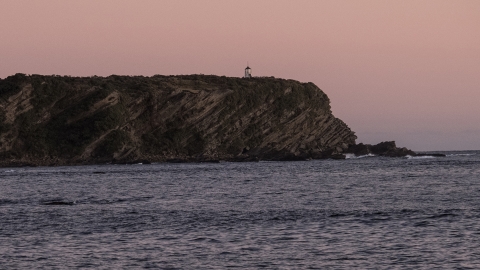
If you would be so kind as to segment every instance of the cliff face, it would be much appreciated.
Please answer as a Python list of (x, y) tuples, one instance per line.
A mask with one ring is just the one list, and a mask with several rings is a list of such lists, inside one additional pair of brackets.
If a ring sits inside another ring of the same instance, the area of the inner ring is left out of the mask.
[(98, 77), (66, 77), (17, 74), (0, 81), (0, 163), (4, 165), (15, 164), (55, 165), (112, 162), (126, 162), (138, 160), (162, 161), (173, 160), (266, 160), (320, 158), (341, 152), (356, 142), (356, 137), (346, 124), (332, 115), (328, 97), (315, 84), (272, 78), (254, 78), (248, 79), (201, 75), (137, 77), (120, 76)]

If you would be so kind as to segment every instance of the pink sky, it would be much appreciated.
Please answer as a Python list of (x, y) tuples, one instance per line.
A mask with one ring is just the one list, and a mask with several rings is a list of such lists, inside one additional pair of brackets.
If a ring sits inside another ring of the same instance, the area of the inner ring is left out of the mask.
[(345, 121), (358, 135), (357, 142), (376, 143), (386, 140), (396, 140), (398, 145), (417, 150), (480, 150), (480, 0), (400, 0), (396, 1), (372, 0), (331, 1), (309, 0), (286, 1), (282, 0), (242, 1), (208, 0), (201, 1), (187, 0), (160, 1), (156, 0), (89, 0), (75, 1), (53, 0), (32, 1), (22, 0), (2, 0), (0, 4), (0, 77), (4, 78), (15, 73), (84, 76), (179, 74), (210, 74), (232, 76), (241, 76), (248, 60), (254, 75), (279, 77), (314, 83), (330, 96), (333, 114)]

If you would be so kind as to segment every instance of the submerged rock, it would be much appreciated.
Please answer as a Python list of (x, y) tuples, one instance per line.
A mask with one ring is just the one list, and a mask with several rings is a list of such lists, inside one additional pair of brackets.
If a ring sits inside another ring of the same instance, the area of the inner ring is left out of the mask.
[(71, 201), (57, 200), (45, 200), (40, 202), (43, 205), (51, 205), (64, 206), (75, 205), (76, 203), (75, 201)]

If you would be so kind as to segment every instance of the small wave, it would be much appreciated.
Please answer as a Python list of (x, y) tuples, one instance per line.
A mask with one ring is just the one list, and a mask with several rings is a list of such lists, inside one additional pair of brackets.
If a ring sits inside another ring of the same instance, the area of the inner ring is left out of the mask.
[(406, 158), (409, 159), (428, 159), (437, 158), (434, 156), (427, 156), (429, 155), (421, 156), (415, 156), (407, 155)]
[(466, 154), (468, 153), (465, 153), (461, 154), (449, 154), (445, 155), (450, 157), (451, 156), (471, 156), (476, 155), (476, 153), (472, 153)]
[(346, 159), (356, 159), (368, 157), (374, 157), (377, 155), (371, 154), (357, 156), (354, 154), (349, 153), (349, 154), (344, 155), (346, 156)]
[(134, 202), (138, 202), (147, 201), (154, 197), (152, 196), (145, 196), (143, 197), (122, 198), (104, 199), (96, 200), (92, 200), (85, 203), (98, 204), (102, 205), (105, 204), (113, 204), (117, 203)]
[(12, 173), (16, 171), (12, 169), (10, 170), (3, 171), (6, 173)]

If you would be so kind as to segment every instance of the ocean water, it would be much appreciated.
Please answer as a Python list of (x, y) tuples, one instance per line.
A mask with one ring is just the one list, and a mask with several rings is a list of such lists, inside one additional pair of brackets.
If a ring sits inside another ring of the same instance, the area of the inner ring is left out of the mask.
[(352, 157), (346, 160), (319, 160), (300, 162), (285, 162), (117, 165), (62, 167), (0, 168), (0, 269), (140, 269), (144, 268), (165, 269), (385, 269), (480, 269), (480, 151), (447, 152), (447, 157), (402, 158)]

